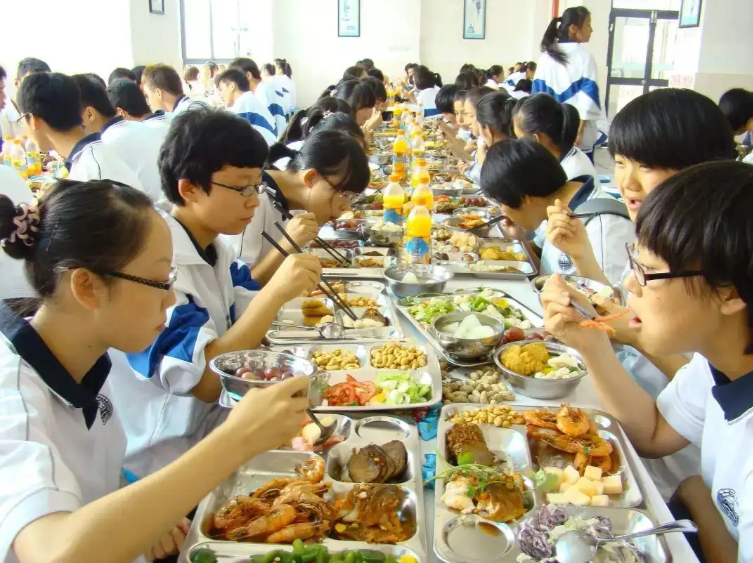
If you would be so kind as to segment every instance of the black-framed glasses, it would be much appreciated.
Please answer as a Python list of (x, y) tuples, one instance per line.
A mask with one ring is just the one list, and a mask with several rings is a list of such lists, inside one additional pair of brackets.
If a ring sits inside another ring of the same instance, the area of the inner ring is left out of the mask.
[(228, 185), (213, 181), (210, 181), (211, 184), (228, 189), (235, 192), (240, 194), (244, 197), (250, 197), (255, 194), (258, 195), (262, 194), (266, 192), (269, 187), (263, 182), (257, 185), (250, 185), (242, 187)]
[(646, 287), (647, 283), (653, 280), (682, 278), (701, 276), (704, 274), (699, 271), (684, 271), (657, 273), (646, 273), (645, 268), (637, 262), (635, 244), (626, 243), (630, 267), (637, 282), (641, 287)]
[(166, 291), (170, 291), (175, 283), (177, 276), (177, 268), (173, 267), (168, 277), (168, 280), (163, 282), (151, 280), (144, 278), (120, 272), (110, 272), (105, 275), (117, 278)]

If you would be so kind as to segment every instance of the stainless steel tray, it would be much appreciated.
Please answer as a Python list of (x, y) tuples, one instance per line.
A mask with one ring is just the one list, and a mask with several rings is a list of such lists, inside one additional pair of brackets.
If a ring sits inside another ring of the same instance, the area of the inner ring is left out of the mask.
[[(505, 239), (480, 238), (478, 248), (473, 252), (445, 253), (450, 255), (448, 260), (437, 259), (437, 253), (433, 248), (432, 262), (449, 268), (456, 274), (466, 274), (481, 279), (525, 280), (537, 274), (537, 270), (526, 247), (518, 242)], [(479, 260), (480, 254), (483, 249), (493, 246), (497, 246), (518, 253), (525, 254), (525, 261), (501, 261)], [(484, 265), (516, 268), (520, 272), (484, 272), (476, 271), (472, 268), (480, 264)], [(472, 263), (461, 260), (463, 254), (469, 254), (476, 259)]]
[[(446, 487), (444, 480), (436, 480), (435, 500), (434, 549), (438, 557), (450, 563), (464, 563), (472, 561), (515, 561), (520, 552), (517, 537), (521, 524), (531, 512), (509, 525), (490, 523), (501, 531), (500, 535), (491, 538), (476, 527), (476, 523), (485, 519), (475, 515), (463, 515), (447, 507), (441, 500)], [(611, 496), (609, 508), (564, 506), (568, 509), (591, 516), (602, 515), (610, 516), (616, 533), (626, 533), (651, 527), (654, 518), (645, 504), (641, 490), (632, 467), (625, 453), (627, 447), (617, 421), (604, 411), (584, 408), (584, 412), (597, 424), (599, 435), (611, 442), (619, 462), (619, 474), (623, 479), (624, 494)], [(480, 424), (481, 429), (491, 452), (512, 469), (526, 477), (531, 477), (540, 467), (558, 464), (554, 458), (548, 459), (541, 466), (537, 451), (532, 451), (524, 425), (514, 425), (509, 428), (498, 427), (493, 424)], [(448, 420), (456, 413), (482, 408), (487, 405), (469, 404), (447, 404), (442, 408), (438, 427), (437, 450), (446, 459), (446, 433), (455, 424)], [(667, 550), (663, 541), (654, 539), (638, 545), (652, 557), (652, 563), (668, 562)], [(485, 550), (494, 549), (500, 556), (491, 559), (472, 548), (477, 545), (483, 545)], [(534, 510), (546, 503), (546, 495), (534, 490)], [(508, 405), (517, 413), (542, 406)], [(451, 467), (441, 459), (437, 467), (438, 474)], [(455, 538), (451, 537), (459, 527), (465, 528)], [(465, 546), (466, 552), (457, 553), (461, 545)], [(492, 549), (491, 541), (498, 543)]]
[[(372, 444), (380, 445), (395, 439), (404, 442), (408, 455), (407, 468), (400, 485), (405, 495), (405, 501), (401, 510), (407, 517), (415, 519), (416, 533), (409, 540), (394, 545), (338, 540), (327, 537), (322, 542), (331, 553), (357, 549), (367, 549), (379, 551), (391, 556), (412, 555), (419, 562), (427, 561), (426, 523), (424, 519), (424, 512), (420, 446), (417, 428), (414, 423), (388, 416), (372, 416), (356, 419), (340, 416), (337, 423), (349, 428), (347, 440), (320, 454), (325, 462), (324, 482), (332, 483), (332, 493), (335, 498), (343, 498), (355, 484), (341, 480), (341, 466), (350, 457), (353, 448), (359, 448)], [(247, 493), (274, 478), (295, 476), (295, 466), (318, 455), (313, 453), (288, 450), (274, 450), (259, 455), (248, 462), (226, 481), (219, 486), (200, 503), (179, 559), (180, 563), (189, 563), (191, 555), (200, 549), (211, 549), (217, 556), (219, 561), (232, 562), (258, 554), (264, 554), (278, 549), (293, 550), (291, 545), (244, 542), (233, 542), (209, 537), (209, 523), (215, 511), (234, 496)]]
[[(394, 251), (392, 253), (384, 252), (381, 257), (374, 257), (376, 261), (380, 262), (381, 266), (375, 267), (359, 267), (359, 262), (365, 258), (358, 258), (370, 251), (383, 250), (387, 251), (388, 249), (373, 247), (363, 247), (355, 250), (347, 249), (348, 250), (337, 249), (338, 253), (351, 262), (352, 266), (350, 267), (323, 268), (323, 274), (329, 276), (335, 276), (343, 278), (364, 278), (368, 279), (372, 278), (382, 278), (384, 269), (392, 265), (396, 259)], [(306, 251), (324, 259), (335, 260), (325, 249), (317, 248), (311, 248)]]
[[(445, 352), (431, 332), (427, 330), (427, 326), (415, 319), (409, 312), (409, 307), (400, 304), (398, 299), (396, 307), (405, 317), (429, 342), (445, 361), (454, 366), (459, 367), (477, 367), (493, 363), (493, 358), (491, 354), (476, 361), (465, 361), (454, 358)], [(522, 313), (525, 319), (531, 323), (533, 329), (526, 331), (529, 333), (534, 331), (543, 329), (544, 325), (543, 318), (538, 315), (503, 291), (497, 289), (493, 289), (494, 294), (508, 301), (510, 307)], [(426, 294), (427, 298), (434, 296), (445, 295), (449, 297), (453, 297), (459, 295), (471, 295), (479, 292), (483, 289), (479, 288), (472, 289), (471, 288), (453, 293), (439, 294)]]

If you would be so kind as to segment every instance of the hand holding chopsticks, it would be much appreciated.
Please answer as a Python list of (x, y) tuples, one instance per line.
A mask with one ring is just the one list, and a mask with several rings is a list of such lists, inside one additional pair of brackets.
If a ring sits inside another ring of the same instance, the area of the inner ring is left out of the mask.
[(491, 219), (488, 221), (469, 230), (470, 233), (474, 234), (484, 229), (488, 228), (501, 222), (505, 220), (507, 216), (501, 215)]

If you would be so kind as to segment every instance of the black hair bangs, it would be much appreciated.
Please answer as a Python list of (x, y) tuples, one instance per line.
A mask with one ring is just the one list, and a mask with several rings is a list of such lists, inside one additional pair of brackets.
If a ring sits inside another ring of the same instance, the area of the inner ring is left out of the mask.
[(436, 94), (435, 101), (436, 108), (442, 113), (454, 113), (454, 101), (456, 100), (456, 96), (460, 89), (456, 84), (450, 84), (442, 87)]
[[(687, 168), (667, 180), (647, 197), (638, 215), (636, 229), (639, 243), (667, 263), (670, 271), (699, 271), (712, 290), (733, 286), (748, 307), (748, 326), (753, 327), (753, 224), (750, 220), (750, 211), (753, 207), (753, 167), (744, 163), (729, 161), (703, 163)], [(753, 353), (753, 344), (749, 344), (745, 353)]]
[(736, 155), (732, 130), (724, 114), (712, 100), (692, 90), (667, 88), (654, 91), (636, 98), (626, 105), (615, 117), (610, 128), (609, 151), (611, 156), (621, 155), (651, 168), (678, 170), (703, 162), (724, 159), (734, 159)]

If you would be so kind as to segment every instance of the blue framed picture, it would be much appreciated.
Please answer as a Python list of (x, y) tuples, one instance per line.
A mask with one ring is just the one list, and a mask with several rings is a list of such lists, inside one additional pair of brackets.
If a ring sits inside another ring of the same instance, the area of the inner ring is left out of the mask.
[(360, 37), (360, 0), (338, 0), (338, 37)]
[(700, 25), (701, 9), (702, 0), (683, 0), (680, 12), (679, 27), (684, 28), (698, 27)]
[(485, 39), (486, 9), (487, 0), (464, 0), (463, 39)]

